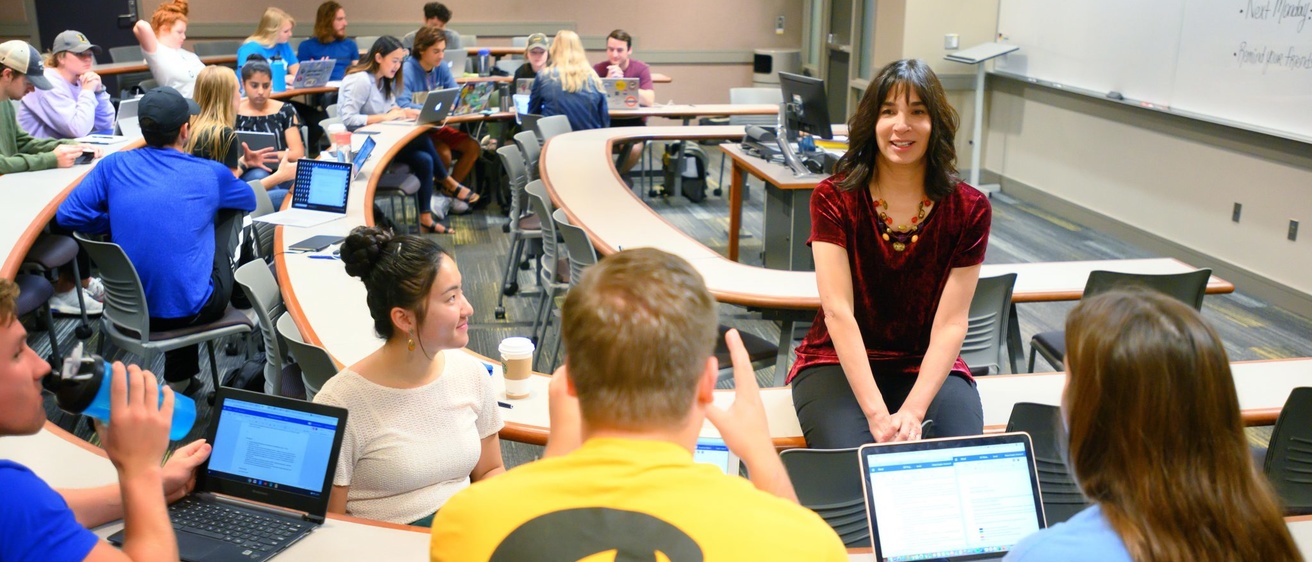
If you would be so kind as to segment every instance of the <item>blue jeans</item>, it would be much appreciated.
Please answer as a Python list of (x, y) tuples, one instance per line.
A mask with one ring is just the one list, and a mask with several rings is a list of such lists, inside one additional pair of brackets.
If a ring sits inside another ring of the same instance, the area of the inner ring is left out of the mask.
[[(267, 191), (272, 202), (275, 211), (280, 209), (286, 196), (293, 185), (295, 181), (289, 181), (278, 185)], [(261, 180), (270, 175), (271, 173), (260, 168), (251, 168), (243, 173), (240, 179), (247, 182)]]
[(397, 161), (403, 162), (409, 166), (412, 173), (418, 177), (421, 186), (417, 194), (418, 200), (418, 206), (421, 213), (427, 213), (431, 211), (431, 199), (434, 191), (434, 181), (444, 181), (448, 173), (439, 157), (429, 136), (425, 134), (417, 137), (406, 145), (396, 156)]

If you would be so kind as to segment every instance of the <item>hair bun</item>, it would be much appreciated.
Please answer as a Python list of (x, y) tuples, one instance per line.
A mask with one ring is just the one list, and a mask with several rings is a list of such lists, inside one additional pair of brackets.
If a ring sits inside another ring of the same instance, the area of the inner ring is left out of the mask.
[(341, 246), (340, 255), (347, 273), (362, 280), (366, 279), (375, 268), (380, 260), (387, 245), (394, 239), (394, 235), (388, 230), (372, 227), (361, 226), (353, 229)]
[(161, 6), (161, 8), (166, 8), (178, 12), (185, 16), (188, 15), (189, 8), (189, 4), (188, 0), (175, 0), (172, 2)]

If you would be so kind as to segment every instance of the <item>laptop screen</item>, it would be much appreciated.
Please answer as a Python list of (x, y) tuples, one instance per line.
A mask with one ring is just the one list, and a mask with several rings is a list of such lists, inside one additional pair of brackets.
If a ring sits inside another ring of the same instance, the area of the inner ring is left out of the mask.
[(361, 145), (354, 158), (352, 164), (354, 169), (357, 173), (363, 168), (376, 144), (372, 136), (367, 136)]
[(334, 417), (229, 398), (222, 405), (207, 474), (213, 478), (227, 479), (251, 486), (268, 488), (318, 498), (325, 492), (322, 487), (333, 449), (334, 440), (338, 427), (338, 419)]
[(298, 162), (292, 206), (293, 208), (342, 213), (346, 211), (351, 176), (352, 164), (317, 160), (303, 159)]
[(693, 453), (694, 462), (709, 464), (716, 466), (728, 475), (739, 476), (738, 458), (729, 449), (723, 439), (709, 438), (699, 438)]
[(919, 442), (890, 447), (868, 446), (861, 449), (872, 535), (881, 560), (896, 562), (946, 558), (965, 558), (1004, 554), (1020, 540), (1043, 527), (1043, 518), (1035, 473), (1026, 436), (1012, 434), (1010, 439), (990, 437)]

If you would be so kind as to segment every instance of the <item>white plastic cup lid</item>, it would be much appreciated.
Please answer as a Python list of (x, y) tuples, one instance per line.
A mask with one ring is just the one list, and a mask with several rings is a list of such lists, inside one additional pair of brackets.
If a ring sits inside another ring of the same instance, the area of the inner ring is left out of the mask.
[(346, 131), (345, 125), (340, 123), (334, 123), (327, 126), (326, 131), (329, 133)]
[(532, 357), (535, 347), (533, 343), (529, 338), (523, 337), (509, 337), (502, 340), (498, 349), (501, 355), (506, 358), (528, 358)]

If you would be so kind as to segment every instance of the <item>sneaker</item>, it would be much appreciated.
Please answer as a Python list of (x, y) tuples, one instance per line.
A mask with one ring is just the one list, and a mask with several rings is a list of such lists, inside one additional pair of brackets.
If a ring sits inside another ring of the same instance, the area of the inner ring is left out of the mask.
[(203, 385), (198, 378), (198, 374), (181, 381), (166, 381), (166, 384), (173, 389), (175, 393), (180, 393), (189, 396), (191, 396), (200, 390)]
[(451, 207), (450, 209), (451, 213), (461, 215), (470, 212), (470, 205), (466, 202), (455, 198), (451, 198)]
[[(81, 312), (77, 294), (72, 290), (62, 293), (58, 293), (51, 297), (49, 304), (53, 314), (71, 316), (80, 316)], [(98, 316), (102, 314), (103, 310), (103, 304), (89, 295), (86, 290), (83, 290), (83, 296), (88, 316)]]
[(104, 301), (105, 291), (104, 286), (100, 278), (94, 277), (90, 277), (87, 287), (84, 287), (84, 294), (89, 296), (95, 300), (103, 303)]

